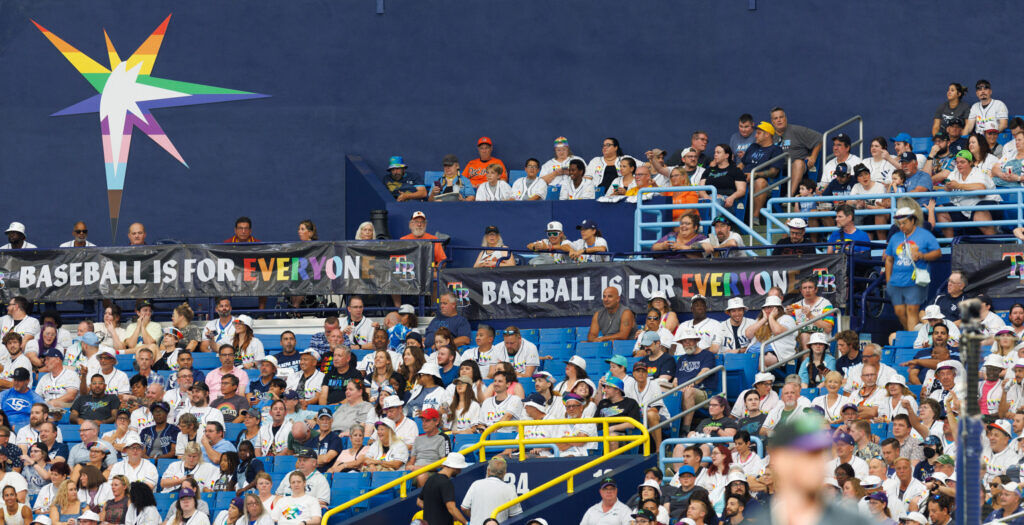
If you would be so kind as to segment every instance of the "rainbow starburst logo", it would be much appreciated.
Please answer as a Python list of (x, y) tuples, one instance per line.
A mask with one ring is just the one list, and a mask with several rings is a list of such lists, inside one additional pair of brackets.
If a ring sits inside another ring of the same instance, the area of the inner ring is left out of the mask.
[(102, 138), (112, 235), (115, 239), (132, 133), (136, 127), (186, 167), (189, 167), (151, 113), (151, 109), (222, 102), (267, 97), (267, 95), (159, 78), (151, 75), (171, 14), (164, 20), (127, 60), (121, 60), (108, 35), (104, 29), (110, 68), (105, 67), (36, 22), (31, 21), (99, 94), (93, 96), (51, 115), (57, 116), (99, 113)]

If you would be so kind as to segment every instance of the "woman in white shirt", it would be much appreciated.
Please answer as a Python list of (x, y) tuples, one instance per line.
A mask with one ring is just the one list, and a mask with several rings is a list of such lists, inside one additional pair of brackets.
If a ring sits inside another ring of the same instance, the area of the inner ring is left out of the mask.
[(363, 471), (371, 472), (378, 471), (393, 471), (401, 469), (409, 459), (409, 450), (403, 441), (397, 436), (394, 422), (387, 417), (375, 423), (378, 439), (369, 445), (368, 449), (360, 462)]
[(482, 242), (482, 246), (489, 249), (480, 251), (474, 264), (474, 268), (505, 266), (515, 266), (515, 261), (506, 250), (499, 250), (494, 248), (509, 248), (503, 244), (499, 229), (495, 226), (491, 225), (486, 227)]
[(819, 407), (824, 411), (825, 420), (829, 423), (836, 423), (842, 421), (842, 408), (847, 404), (852, 402), (849, 397), (842, 395), (840, 390), (843, 385), (844, 381), (843, 375), (836, 371), (830, 371), (825, 376), (823, 384), (827, 392), (826, 394), (816, 397), (812, 402), (812, 406)]
[[(961, 207), (975, 207), (981, 205), (997, 204), (1001, 200), (998, 195), (977, 196), (956, 196), (957, 192), (994, 189), (995, 185), (991, 177), (986, 177), (978, 167), (974, 166), (975, 157), (969, 150), (961, 150), (955, 157), (956, 167), (948, 176), (945, 183), (945, 188), (950, 194), (950, 205)], [(974, 209), (965, 211), (944, 211), (937, 214), (938, 223), (977, 221), (991, 221), (993, 217), (991, 211)], [(991, 226), (977, 226), (983, 235), (995, 235), (997, 227)], [(943, 236), (952, 237), (953, 233), (952, 228), (943, 228)]]
[(219, 476), (219, 470), (213, 464), (202, 461), (201, 449), (198, 443), (192, 442), (185, 446), (183, 459), (172, 463), (168, 466), (159, 482), (162, 492), (169, 493), (179, 489), (185, 479), (191, 477), (206, 489), (210, 489)]
[(256, 476), (256, 495), (267, 513), (272, 513), (276, 503), (280, 497), (274, 493), (274, 487), (272, 478), (267, 472), (261, 471)]
[(232, 344), (236, 353), (236, 365), (240, 359), (242, 368), (256, 368), (258, 361), (262, 360), (265, 356), (264, 348), (261, 340), (255, 337), (253, 332), (254, 322), (250, 316), (242, 314), (238, 316), (235, 321), (235, 331)]
[(547, 185), (559, 185), (558, 180), (566, 175), (569, 164), (573, 159), (577, 159), (581, 162), (586, 162), (583, 158), (573, 155), (569, 146), (568, 140), (564, 137), (559, 136), (554, 142), (554, 157), (543, 164), (540, 169), (540, 177)]
[(512, 200), (522, 201), (545, 200), (547, 195), (547, 189), (548, 185), (543, 179), (538, 176), (540, 169), (540, 161), (534, 158), (529, 158), (525, 164), (526, 177), (522, 177), (515, 181), (512, 186)]
[(872, 180), (881, 183), (886, 186), (891, 182), (891, 175), (896, 168), (888, 161), (887, 140), (883, 137), (879, 136), (872, 139), (870, 145), (870, 157), (863, 159), (862, 162), (870, 171)]
[(316, 525), (320, 521), (322, 513), (320, 505), (316, 498), (306, 493), (306, 478), (300, 471), (294, 471), (287, 476), (292, 494), (291, 496), (283, 496), (275, 503), (271, 514), (276, 525)]
[(603, 139), (601, 148), (602, 154), (593, 158), (586, 166), (586, 171), (584, 175), (585, 180), (590, 180), (595, 187), (608, 187), (618, 174), (624, 156), (618, 140), (612, 137), (607, 137)]
[(446, 427), (454, 434), (474, 434), (474, 426), (480, 423), (480, 405), (476, 400), (471, 378), (459, 376), (453, 382), (455, 387), (451, 402), (445, 413), (445, 419)]
[[(248, 525), (248, 520), (244, 520), (244, 515), (245, 499), (241, 497), (234, 497), (226, 510), (221, 511), (214, 520), (213, 525)], [(257, 505), (262, 512), (262, 504), (256, 499)]]
[[(128, 509), (125, 515), (125, 524), (149, 525), (160, 523), (161, 519), (157, 509), (154, 495), (151, 489), (146, 483), (136, 481), (131, 483), (129, 490), (129, 502)], [(208, 518), (204, 523), (198, 521), (186, 524), (189, 525), (209, 525)]]
[(584, 219), (577, 227), (581, 234), (581, 238), (573, 242), (571, 251), (569, 253), (570, 258), (579, 262), (603, 262), (611, 260), (609, 255), (592, 255), (594, 254), (608, 251), (608, 245), (606, 240), (602, 237), (601, 233), (596, 224), (592, 221)]
[(725, 444), (718, 444), (711, 451), (711, 457), (712, 463), (708, 468), (702, 469), (695, 481), (695, 485), (705, 488), (708, 492), (711, 503), (715, 505), (723, 498), (725, 489), (728, 484), (728, 475), (732, 459), (731, 454)]
[[(854, 196), (886, 193), (886, 185), (875, 180), (869, 168), (863, 164), (858, 164), (853, 168), (857, 183), (851, 188), (850, 195)], [(889, 199), (875, 199), (873, 200), (857, 200), (851, 201), (855, 208), (859, 210), (866, 210), (890, 209)], [(855, 217), (857, 224), (863, 224), (872, 223), (881, 225), (888, 224), (890, 218), (888, 214), (880, 214), (872, 216), (860, 215)], [(873, 232), (879, 234), (878, 240), (884, 240), (885, 231)]]
[[(876, 421), (886, 423), (891, 422), (893, 417), (900, 414), (916, 413), (918, 409), (918, 405), (914, 397), (909, 389), (906, 385), (904, 376), (895, 375), (885, 384), (886, 394), (883, 401), (880, 405)], [(903, 399), (909, 400), (909, 406), (904, 406)]]
[(103, 324), (99, 326), (95, 326), (95, 332), (101, 338), (101, 342), (105, 345), (114, 348), (123, 348), (123, 341), (128, 335), (124, 328), (120, 327), (121, 319), (121, 308), (114, 303), (104, 309), (103, 320)]
[(974, 157), (973, 165), (981, 170), (986, 177), (992, 178), (993, 168), (999, 164), (999, 160), (997, 156), (991, 153), (991, 149), (986, 139), (979, 134), (971, 134), (968, 139), (968, 149)]
[(262, 504), (259, 497), (251, 493), (245, 496), (244, 501), (245, 510), (242, 523), (246, 525), (250, 524), (255, 525), (273, 525), (273, 521), (270, 513)]
[(619, 165), (618, 176), (613, 180), (605, 193), (605, 196), (614, 196), (616, 195), (625, 196), (628, 190), (637, 186), (637, 182), (634, 176), (637, 164), (635, 160), (630, 157), (624, 157)]

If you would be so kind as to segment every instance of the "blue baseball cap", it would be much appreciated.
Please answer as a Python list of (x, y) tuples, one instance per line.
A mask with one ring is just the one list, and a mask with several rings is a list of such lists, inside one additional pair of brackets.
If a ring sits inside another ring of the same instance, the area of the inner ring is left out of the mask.
[(588, 219), (585, 219), (575, 227), (577, 230), (588, 229), (597, 229), (597, 225), (595, 222)]
[(906, 132), (901, 132), (894, 137), (890, 137), (893, 142), (901, 142), (910, 143), (912, 142), (912, 138), (910, 134)]
[(660, 342), (660, 337), (658, 333), (654, 331), (647, 331), (643, 333), (640, 342), (640, 347), (646, 347), (656, 342)]
[(41, 358), (55, 357), (59, 359), (63, 359), (63, 353), (55, 348), (48, 348), (41, 353)]
[(615, 355), (608, 359), (604, 361), (607, 363), (614, 364), (625, 368), (629, 365), (625, 357), (621, 355)]
[(96, 333), (92, 332), (88, 332), (79, 337), (75, 338), (71, 341), (76, 342), (82, 342), (90, 346), (98, 346), (100, 339)]
[(678, 471), (677, 475), (680, 476), (687, 474), (695, 476), (695, 471), (693, 467), (688, 465), (683, 465)]
[(388, 170), (396, 168), (403, 168), (407, 167), (402, 156), (390, 156), (389, 161)]
[(604, 379), (604, 385), (614, 387), (624, 392), (624, 382), (619, 378), (611, 375), (607, 375)]

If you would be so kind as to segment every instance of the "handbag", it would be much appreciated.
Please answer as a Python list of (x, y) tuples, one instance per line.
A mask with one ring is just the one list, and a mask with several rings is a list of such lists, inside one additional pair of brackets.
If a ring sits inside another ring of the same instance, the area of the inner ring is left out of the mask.
[(927, 287), (931, 282), (929, 269), (915, 268), (914, 277), (915, 285)]

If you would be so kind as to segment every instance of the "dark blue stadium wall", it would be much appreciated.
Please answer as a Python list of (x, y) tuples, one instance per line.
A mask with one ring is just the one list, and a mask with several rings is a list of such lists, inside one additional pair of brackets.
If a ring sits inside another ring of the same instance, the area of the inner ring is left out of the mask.
[(344, 154), (361, 153), (375, 170), (382, 170), (388, 154), (403, 154), (414, 172), (437, 169), (445, 152), (470, 160), (478, 135), (493, 137), (496, 155), (518, 169), (527, 156), (548, 157), (553, 137), (567, 135), (575, 152), (589, 159), (597, 153), (602, 136), (618, 136), (627, 152), (638, 156), (648, 147), (677, 148), (698, 128), (710, 131), (712, 143), (727, 141), (739, 113), (750, 112), (761, 120), (776, 103), (789, 108), (792, 121), (822, 129), (857, 112), (866, 117), (866, 134), (925, 133), (950, 80), (972, 85), (975, 79), (986, 76), (1013, 113), (1020, 106), (1024, 78), (1014, 73), (1018, 55), (1013, 37), (1024, 15), (1010, 0), (960, 3), (808, 0), (779, 1), (723, 0), (714, 3), (689, 0), (454, 1), (448, 0), (384, 0), (384, 14), (376, 14), (376, 0), (347, 1), (152, 2), (25, 0), (0, 3), (0, 94), (2, 174), (6, 195), (1, 220), (24, 220), (36, 244), (49, 247), (68, 237), (73, 219), (86, 219), (93, 240), (109, 245), (102, 152), (97, 115), (49, 116), (95, 92), (30, 22), (31, 18), (106, 66), (104, 27), (124, 59), (172, 12), (154, 76), (262, 93), (270, 98), (153, 111), (188, 165), (187, 169), (137, 131), (129, 159), (119, 243), (124, 243), (127, 221), (145, 221), (151, 239), (174, 238), (191, 242), (228, 238), (234, 217), (244, 214), (254, 218), (256, 235), (265, 240), (294, 240), (297, 223), (307, 217), (318, 223), (322, 239), (350, 238), (354, 225), (345, 210), (367, 198), (344, 184)]

